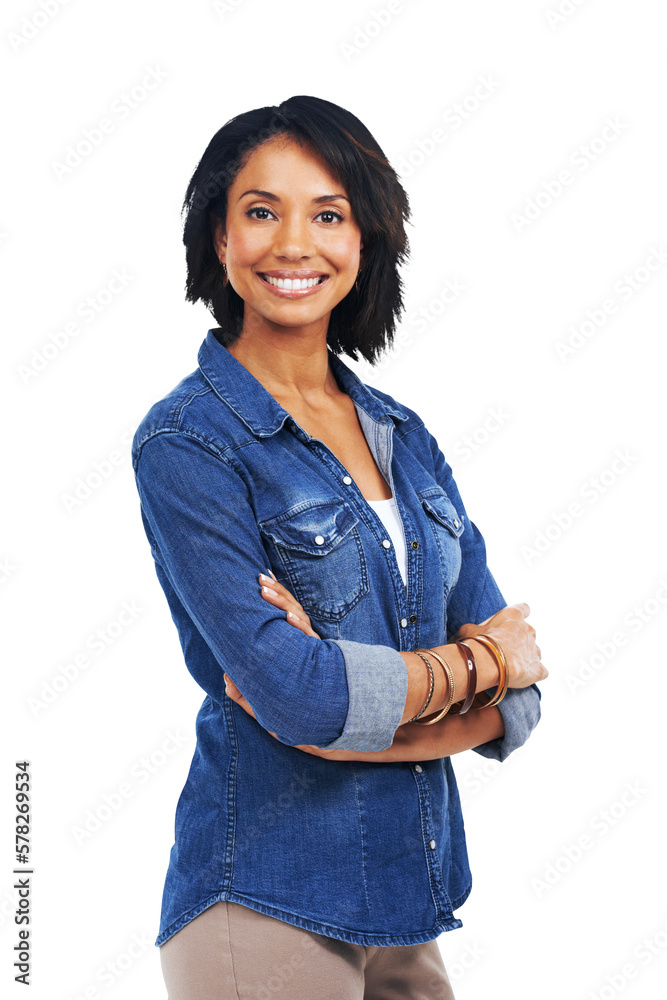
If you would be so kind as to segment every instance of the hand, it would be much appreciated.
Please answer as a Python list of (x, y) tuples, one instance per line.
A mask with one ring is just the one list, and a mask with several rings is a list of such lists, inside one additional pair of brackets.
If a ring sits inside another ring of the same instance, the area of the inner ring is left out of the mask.
[(530, 613), (530, 607), (525, 603), (519, 603), (500, 610), (492, 616), (478, 625), (467, 623), (460, 628), (454, 639), (467, 639), (483, 634), (491, 635), (502, 647), (507, 660), (509, 676), (509, 688), (524, 688), (547, 677), (548, 672), (541, 662), (541, 651), (536, 641), (536, 631), (525, 620)]
[[(269, 603), (286, 612), (286, 621), (309, 636), (320, 640), (320, 636), (312, 628), (309, 617), (305, 612), (302, 606), (294, 597), (287, 588), (278, 582), (272, 573), (270, 578), (263, 574), (259, 574), (260, 592), (262, 597)], [(225, 693), (250, 715), (255, 718), (254, 712), (250, 704), (244, 697), (229, 676), (225, 672), (224, 677), (226, 682)], [(344, 755), (345, 751), (328, 751), (309, 745), (300, 745), (295, 748), (321, 756), (332, 756), (336, 753)], [(276, 733), (267, 731), (276, 739)], [(340, 756), (333, 759), (346, 759)]]

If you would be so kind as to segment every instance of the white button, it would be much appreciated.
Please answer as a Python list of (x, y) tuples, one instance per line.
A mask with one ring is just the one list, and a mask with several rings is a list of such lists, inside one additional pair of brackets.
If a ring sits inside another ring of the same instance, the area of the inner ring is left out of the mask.
[(346, 485), (350, 485), (352, 482), (352, 478), (347, 475), (343, 477), (342, 482)]
[(430, 848), (435, 850), (436, 844), (435, 840), (431, 840), (430, 843)]
[(321, 545), (324, 544), (325, 540), (323, 536), (321, 535), (317, 535), (314, 540), (317, 545)]
[(400, 621), (400, 626), (403, 628), (407, 627), (408, 622), (406, 618), (402, 618)]
[(415, 766), (415, 770), (419, 773), (421, 773), (423, 769), (422, 769), (421, 765), (417, 764)]
[(454, 519), (453, 523), (455, 528), (458, 529), (460, 525), (460, 523), (458, 519)]
[(382, 542), (383, 548), (387, 549), (391, 547), (391, 543), (388, 539), (384, 539)]

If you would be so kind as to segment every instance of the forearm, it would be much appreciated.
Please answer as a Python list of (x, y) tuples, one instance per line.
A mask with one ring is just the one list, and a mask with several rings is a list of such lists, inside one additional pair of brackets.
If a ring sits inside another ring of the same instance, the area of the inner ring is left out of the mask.
[[(421, 711), (427, 699), (430, 685), (430, 675), (424, 662), (415, 652), (400, 652), (406, 664), (408, 679), (408, 687), (405, 707), (399, 728), (403, 726)], [(468, 679), (468, 671), (464, 654), (454, 643), (432, 647), (451, 667), (454, 678), (454, 703), (462, 701), (466, 694)], [(498, 667), (490, 651), (479, 642), (473, 642), (471, 648), (474, 654), (477, 671), (476, 692), (483, 692), (498, 685)], [(434, 688), (432, 697), (423, 718), (434, 715), (444, 707), (449, 698), (449, 684), (442, 666), (434, 656), (428, 657), (433, 668), (434, 678)], [(434, 726), (421, 728), (436, 728), (436, 723)]]
[[(317, 751), (325, 759), (377, 763), (385, 763), (405, 761), (421, 761), (438, 759), (456, 754), (504, 736), (504, 722), (498, 707), (471, 710), (463, 716), (446, 716), (438, 722), (428, 726), (413, 723), (398, 728), (391, 746), (385, 750), (371, 752), (351, 751)], [(315, 753), (315, 748), (297, 747)]]

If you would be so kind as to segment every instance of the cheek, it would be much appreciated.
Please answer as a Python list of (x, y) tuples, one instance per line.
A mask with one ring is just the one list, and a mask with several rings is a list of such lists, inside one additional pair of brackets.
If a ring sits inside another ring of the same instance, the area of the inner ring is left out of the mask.
[(232, 258), (232, 267), (234, 262), (241, 266), (251, 265), (264, 250), (265, 240), (257, 229), (253, 230), (239, 228), (235, 228), (228, 233), (228, 241), (227, 250), (228, 256)]
[(338, 238), (332, 241), (330, 248), (330, 255), (341, 271), (348, 269), (356, 273), (360, 262), (360, 238), (355, 235), (345, 235), (341, 234)]

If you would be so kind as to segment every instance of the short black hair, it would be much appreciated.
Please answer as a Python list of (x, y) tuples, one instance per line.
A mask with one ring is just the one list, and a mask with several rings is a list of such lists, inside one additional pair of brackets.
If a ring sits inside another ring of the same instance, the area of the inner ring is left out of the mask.
[(397, 322), (403, 311), (403, 284), (398, 267), (408, 259), (409, 246), (404, 224), (411, 218), (408, 197), (390, 163), (369, 130), (352, 113), (327, 100), (310, 96), (293, 96), (277, 106), (264, 107), (238, 115), (227, 122), (210, 141), (189, 182), (183, 206), (187, 271), (186, 299), (194, 303), (201, 299), (213, 314), (220, 327), (220, 339), (227, 347), (241, 334), (244, 303), (228, 281), (223, 287), (222, 268), (213, 243), (213, 221), (226, 219), (228, 189), (253, 152), (262, 143), (279, 136), (288, 137), (319, 154), (326, 163), (334, 179), (345, 186), (364, 246), (358, 283), (331, 312), (326, 342), (334, 354), (344, 353), (358, 361), (358, 353), (372, 365), (392, 343)]

